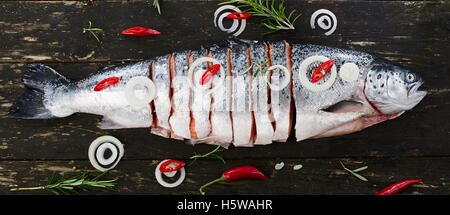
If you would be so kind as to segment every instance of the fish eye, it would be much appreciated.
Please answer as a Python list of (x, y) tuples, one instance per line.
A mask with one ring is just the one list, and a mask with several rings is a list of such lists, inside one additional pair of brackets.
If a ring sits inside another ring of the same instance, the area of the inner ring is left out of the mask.
[(414, 81), (415, 79), (415, 75), (411, 73), (408, 73), (406, 77), (406, 81), (410, 83)]

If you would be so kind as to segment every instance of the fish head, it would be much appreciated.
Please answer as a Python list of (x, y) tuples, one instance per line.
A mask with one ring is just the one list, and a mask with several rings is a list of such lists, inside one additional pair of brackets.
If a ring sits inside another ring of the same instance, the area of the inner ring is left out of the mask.
[(364, 90), (365, 97), (373, 107), (376, 110), (382, 114), (389, 115), (400, 113), (411, 109), (417, 105), (425, 96), (427, 92), (423, 90), (419, 90), (419, 88), (424, 82), (422, 77), (406, 68), (388, 61), (381, 59), (376, 59), (366, 75)]

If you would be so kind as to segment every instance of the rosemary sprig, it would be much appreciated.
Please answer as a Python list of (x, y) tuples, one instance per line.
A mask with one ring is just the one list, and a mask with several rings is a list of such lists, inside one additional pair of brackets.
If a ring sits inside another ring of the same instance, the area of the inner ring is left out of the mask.
[(101, 42), (98, 36), (97, 37), (97, 33), (104, 31), (102, 30), (104, 29), (96, 28), (92, 28), (92, 24), (90, 20), (89, 23), (89, 27), (87, 28), (83, 28), (83, 33), (86, 33), (84, 32), (89, 31), (95, 38), (99, 43)]
[(269, 61), (269, 59), (266, 60), (266, 61), (260, 64), (256, 64), (257, 68), (255, 71), (254, 75), (253, 73), (253, 78), (256, 78), (257, 75), (259, 74), (259, 75), (264, 77), (267, 72), (268, 71), (266, 66), (265, 66)]
[(54, 182), (55, 172), (53, 172), (52, 177), (47, 179), (47, 184), (43, 186), (23, 188), (13, 188), (9, 190), (11, 191), (34, 190), (47, 190), (57, 195), (62, 194), (70, 194), (70, 192), (77, 193), (78, 190), (85, 191), (97, 189), (105, 189), (115, 191), (114, 186), (118, 183), (114, 182), (118, 179), (106, 180), (98, 180), (103, 177), (107, 172), (103, 172), (103, 173), (93, 178), (88, 178), (88, 172), (85, 170), (82, 174), (66, 179), (64, 173), (59, 180), (55, 181)]
[(160, 5), (159, 4), (159, 0), (154, 0), (153, 3), (154, 9), (155, 7), (160, 15), (161, 15)]
[(357, 173), (358, 172), (362, 171), (368, 168), (368, 166), (364, 166), (353, 170), (351, 170), (345, 167), (341, 161), (340, 162), (341, 164), (344, 169), (359, 179), (363, 181), (367, 181), (365, 182), (369, 181), (364, 177)]
[(257, 67), (252, 75), (251, 80), (252, 80), (257, 77), (258, 73), (261, 76), (266, 83), (266, 84), (270, 89), (270, 85), (269, 82), (266, 77), (266, 73), (269, 71), (267, 67), (265, 67), (269, 62), (271, 60), (267, 59), (266, 61), (260, 64), (256, 64), (256, 63), (252, 61), (251, 65), (241, 74), (247, 74), (253, 67)]
[(262, 24), (268, 28), (272, 30), (264, 34), (268, 34), (276, 32), (280, 30), (291, 30), (295, 29), (294, 22), (299, 18), (301, 14), (294, 17), (293, 16), (296, 10), (295, 9), (290, 12), (289, 15), (286, 15), (286, 9), (283, 2), (279, 3), (276, 9), (274, 0), (268, 1), (270, 0), (231, 0), (224, 2), (218, 5), (229, 4), (238, 4), (236, 7), (245, 8), (247, 12), (254, 16), (259, 16), (264, 17)]
[(255, 62), (252, 61), (251, 65), (241, 74), (246, 74), (255, 66)]
[(194, 153), (195, 155), (189, 158), (194, 160), (191, 161), (191, 162), (186, 165), (186, 166), (190, 166), (194, 164), (197, 159), (202, 158), (209, 158), (221, 160), (225, 165), (226, 163), (226, 161), (220, 156), (215, 153), (217, 153), (226, 150), (221, 146), (220, 145), (215, 148), (215, 149), (210, 152), (203, 154), (199, 154), (195, 152)]

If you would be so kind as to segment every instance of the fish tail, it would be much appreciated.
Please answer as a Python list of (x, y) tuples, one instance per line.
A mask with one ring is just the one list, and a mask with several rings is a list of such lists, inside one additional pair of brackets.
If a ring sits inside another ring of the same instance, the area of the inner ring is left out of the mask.
[(30, 64), (24, 74), (22, 80), (26, 88), (23, 94), (15, 101), (10, 110), (10, 115), (17, 118), (28, 119), (44, 119), (55, 118), (56, 116), (52, 115), (51, 111), (46, 108), (43, 102), (44, 97), (46, 88), (54, 88), (61, 85), (70, 83), (70, 80), (58, 73), (53, 69), (43, 64)]

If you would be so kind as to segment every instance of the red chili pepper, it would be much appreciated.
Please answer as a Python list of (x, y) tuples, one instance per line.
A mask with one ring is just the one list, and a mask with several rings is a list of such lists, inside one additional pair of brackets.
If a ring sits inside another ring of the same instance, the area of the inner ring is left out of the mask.
[(139, 36), (146, 36), (157, 35), (161, 34), (160, 32), (155, 30), (142, 27), (134, 27), (132, 28), (127, 29), (123, 31), (122, 30), (122, 34), (126, 35)]
[(422, 180), (420, 179), (409, 179), (401, 181), (400, 181), (390, 185), (377, 193), (376, 195), (394, 195), (405, 189), (410, 186), (417, 183), (422, 182)]
[(312, 75), (312, 83), (315, 83), (322, 79), (325, 75), (327, 73), (328, 73), (334, 64), (334, 60), (332, 59), (323, 63), (316, 68)]
[(209, 67), (207, 71), (205, 71), (205, 72), (202, 76), (200, 81), (200, 85), (203, 85), (209, 81), (212, 77), (213, 76), (218, 72), (220, 68), (220, 64), (214, 64), (213, 66)]
[(204, 188), (214, 183), (222, 181), (230, 182), (239, 180), (244, 179), (252, 179), (267, 180), (267, 177), (257, 169), (255, 167), (248, 165), (244, 165), (246, 166), (241, 166), (233, 168), (224, 172), (221, 177), (204, 185), (200, 188), (200, 193), (204, 195), (203, 188)]
[(106, 79), (105, 79), (100, 82), (95, 86), (94, 91), (100, 91), (110, 86), (118, 83), (119, 82), (119, 78), (117, 77), (111, 77)]
[[(162, 166), (160, 166), (159, 170), (162, 172), (169, 172), (176, 171), (180, 169), (185, 166), (185, 162), (174, 160), (169, 160), (160, 165)], [(176, 166), (168, 166), (172, 164), (176, 164)]]
[(249, 13), (245, 12), (233, 12), (235, 13), (231, 13), (225, 17), (232, 19), (236, 19), (240, 20), (243, 19), (247, 19), (251, 17), (251, 15)]

